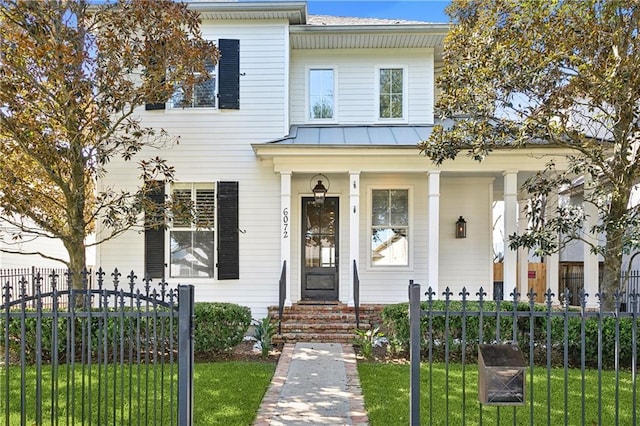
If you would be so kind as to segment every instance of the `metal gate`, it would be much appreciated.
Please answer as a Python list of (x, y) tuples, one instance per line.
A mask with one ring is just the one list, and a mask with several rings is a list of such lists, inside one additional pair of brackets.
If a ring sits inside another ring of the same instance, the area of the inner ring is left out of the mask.
[(8, 425), (47, 424), (119, 424), (188, 425), (192, 424), (193, 376), (193, 286), (170, 287), (164, 282), (153, 285), (150, 280), (138, 281), (133, 271), (124, 286), (119, 283), (120, 273), (115, 270), (108, 289), (104, 279), (105, 273), (100, 269), (96, 274), (96, 288), (84, 290), (57, 289), (57, 275), (48, 278), (52, 285), (50, 291), (42, 291), (42, 277), (37, 275), (34, 294), (28, 287), (28, 279), (19, 280), (17, 293), (7, 281), (2, 287), (0, 361), (0, 422)]

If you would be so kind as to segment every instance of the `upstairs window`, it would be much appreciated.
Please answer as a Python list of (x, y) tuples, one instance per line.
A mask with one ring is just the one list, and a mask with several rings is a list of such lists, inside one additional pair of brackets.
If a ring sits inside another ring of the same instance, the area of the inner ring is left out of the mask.
[(373, 189), (372, 194), (371, 233), (371, 265), (376, 266), (409, 266), (409, 191), (405, 189)]
[(235, 39), (221, 39), (217, 41), (220, 54), (220, 59), (217, 65), (211, 64), (206, 66), (210, 79), (196, 85), (190, 97), (186, 96), (183, 89), (178, 87), (169, 100), (167, 105), (163, 103), (152, 103), (144, 105), (146, 110), (163, 110), (167, 107), (172, 109), (197, 108), (240, 109), (240, 41)]
[(335, 101), (334, 94), (334, 69), (311, 69), (309, 72), (309, 119), (314, 120), (329, 120), (334, 118)]
[(216, 68), (213, 63), (209, 63), (205, 66), (209, 76), (209, 79), (194, 86), (190, 97), (186, 95), (183, 87), (178, 87), (170, 99), (170, 104), (172, 108), (212, 108), (216, 107)]
[(404, 91), (405, 87), (404, 80), (404, 70), (401, 68), (379, 68), (379, 119), (400, 119), (404, 118)]

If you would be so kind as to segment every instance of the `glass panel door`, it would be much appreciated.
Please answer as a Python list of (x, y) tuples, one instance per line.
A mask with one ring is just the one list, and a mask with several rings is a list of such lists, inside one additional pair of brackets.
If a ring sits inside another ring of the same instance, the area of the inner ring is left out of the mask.
[(337, 277), (338, 253), (338, 197), (327, 197), (323, 204), (317, 204), (312, 197), (305, 197), (302, 201), (302, 234), (302, 300), (334, 301), (338, 299), (338, 281)]

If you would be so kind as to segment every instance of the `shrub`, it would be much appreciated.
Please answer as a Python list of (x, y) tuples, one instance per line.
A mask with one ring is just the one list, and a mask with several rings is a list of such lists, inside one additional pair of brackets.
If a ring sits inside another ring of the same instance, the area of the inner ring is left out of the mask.
[(355, 342), (357, 346), (359, 346), (363, 356), (367, 359), (371, 359), (373, 356), (373, 348), (380, 340), (385, 335), (380, 331), (380, 327), (374, 327), (369, 329), (356, 329), (356, 335)]
[[(109, 316), (105, 319), (105, 310), (93, 309), (89, 315), (85, 311), (82, 316), (71, 320), (68, 311), (60, 311), (55, 321), (50, 310), (44, 310), (40, 323), (41, 348), (40, 355), (41, 361), (46, 363), (52, 361), (67, 362), (73, 359), (79, 361), (88, 355), (94, 358), (99, 356), (103, 357), (106, 349), (107, 362), (111, 362), (121, 349), (129, 356), (130, 349), (135, 353), (143, 353), (147, 356), (154, 353), (158, 356), (166, 355), (171, 351), (170, 338), (170, 319), (165, 317), (147, 317), (131, 315), (131, 309), (127, 308), (118, 314), (109, 308)], [(37, 348), (38, 320), (33, 310), (27, 310), (25, 314), (24, 322), (18, 317), (9, 318), (8, 328), (5, 324), (6, 318), (0, 318), (0, 333), (2, 337), (0, 344), (5, 344), (4, 333), (8, 331), (8, 352), (11, 360), (20, 360), (23, 347), (26, 364), (34, 364), (38, 358)], [(56, 324), (56, 338), (54, 346), (54, 324)], [(174, 320), (173, 330), (177, 330), (177, 320)]]
[(272, 346), (272, 338), (276, 333), (276, 326), (272, 321), (269, 315), (266, 317), (259, 321), (257, 320), (254, 321), (255, 329), (255, 336), (261, 346), (261, 355), (264, 359), (268, 354)]
[[(51, 317), (51, 311), (42, 311), (48, 315), (41, 319), (41, 328), (42, 348), (40, 355), (42, 362), (51, 362), (55, 356), (60, 363), (73, 359), (80, 360), (90, 352), (92, 357), (104, 356), (106, 350), (108, 363), (123, 349), (126, 357), (131, 351), (136, 359), (140, 353), (143, 358), (165, 356), (177, 348), (177, 342), (171, 342), (170, 330), (177, 333), (177, 318), (172, 325), (168, 317), (136, 316), (131, 308), (125, 308), (122, 313), (115, 313), (110, 308), (108, 319), (104, 319), (105, 311), (97, 309), (92, 310), (90, 320), (86, 314), (71, 321), (68, 312), (61, 310), (56, 322)], [(229, 350), (242, 341), (251, 321), (249, 308), (233, 304), (217, 303), (196, 303), (194, 307), (194, 348), (197, 354), (207, 355), (216, 354)], [(38, 356), (36, 349), (37, 321), (34, 311), (30, 310), (25, 314), (24, 327), (20, 318), (11, 317), (6, 328), (4, 317), (0, 317), (0, 345), (5, 345), (4, 332), (8, 330), (8, 352), (11, 360), (20, 360), (23, 347), (26, 364), (34, 364)], [(57, 343), (54, 347), (54, 324), (56, 324)]]
[(251, 323), (251, 313), (249, 308), (235, 304), (229, 303), (219, 303), (199, 302), (195, 303), (194, 312), (195, 317), (194, 324), (194, 350), (197, 355), (213, 355), (228, 351), (241, 342)]
[[(462, 301), (438, 301), (422, 302), (421, 306), (422, 310), (438, 313), (421, 317), (421, 332), (423, 349), (427, 347), (424, 343), (431, 342), (431, 354), (436, 360), (444, 356), (445, 343), (449, 344), (451, 358), (460, 353), (464, 342), (466, 354), (472, 358), (476, 356), (478, 343), (490, 343), (497, 340), (497, 330), (501, 341), (513, 341), (515, 321), (515, 340), (527, 356), (530, 343), (530, 316), (513, 316), (514, 303), (510, 302), (500, 303), (500, 319), (498, 328), (498, 305), (494, 302), (482, 302), (482, 327), (480, 327), (479, 302), (466, 302), (464, 318), (462, 314)], [(605, 368), (614, 368), (616, 349), (618, 353), (620, 366), (629, 367), (632, 361), (632, 346), (633, 318), (623, 317), (617, 321), (615, 317), (604, 317), (602, 321), (602, 360)], [(583, 320), (575, 316), (568, 318), (568, 334), (564, 333), (564, 316), (554, 313), (550, 318), (552, 361), (558, 364), (563, 362), (563, 355), (565, 340), (567, 342), (569, 355), (568, 365), (581, 366), (581, 332)], [(385, 306), (381, 315), (386, 328), (389, 342), (403, 352), (408, 352), (410, 335), (407, 303)], [(597, 367), (598, 355), (598, 317), (589, 317), (584, 320), (585, 337), (584, 341), (585, 357), (585, 364), (590, 367)], [(546, 361), (547, 329), (549, 317), (545, 316), (533, 317), (533, 330), (534, 358)], [(528, 303), (517, 303), (515, 307), (517, 311), (529, 312), (531, 308)], [(546, 306), (534, 305), (534, 311), (547, 312)], [(615, 337), (616, 323), (620, 329), (617, 350)], [(463, 321), (465, 330), (463, 339)]]
[[(620, 366), (631, 367), (633, 356), (633, 325), (632, 318), (622, 316), (619, 320), (619, 338), (618, 353)], [(616, 317), (604, 317), (602, 321), (602, 360), (604, 368), (614, 368), (616, 349), (615, 343), (616, 323)], [(589, 367), (597, 368), (598, 360), (598, 332), (599, 326), (597, 317), (589, 317), (584, 322), (585, 338), (584, 336), (585, 364)], [(576, 366), (581, 366), (581, 346), (582, 320), (576, 316), (568, 319), (568, 333), (566, 337), (568, 344), (569, 364)], [(564, 327), (564, 317), (555, 317), (551, 319), (552, 327), (552, 334), (551, 341), (553, 347), (563, 351), (565, 342)]]

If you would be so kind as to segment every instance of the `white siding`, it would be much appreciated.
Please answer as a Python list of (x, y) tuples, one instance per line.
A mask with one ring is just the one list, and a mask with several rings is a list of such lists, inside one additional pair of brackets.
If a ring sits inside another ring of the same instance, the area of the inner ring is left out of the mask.
[[(17, 228), (0, 218), (0, 249), (20, 252), (16, 254), (0, 251), (0, 269), (15, 268), (22, 268), (34, 266), (41, 268), (64, 268), (65, 266), (62, 262), (46, 258), (39, 255), (30, 255), (24, 253), (32, 253), (39, 252), (52, 257), (58, 258), (64, 261), (68, 261), (68, 254), (61, 240), (39, 236), (35, 234), (22, 233), (20, 238), (14, 239), (14, 235), (19, 234)], [(88, 258), (87, 261), (90, 266), (93, 262), (93, 258)]]
[(291, 69), (290, 114), (292, 124), (303, 124), (307, 122), (307, 104), (306, 74), (309, 67), (333, 67), (336, 71), (336, 101), (337, 113), (334, 120), (340, 124), (368, 124), (379, 123), (376, 98), (376, 67), (406, 67), (407, 73), (408, 123), (433, 123), (433, 49), (340, 49), (338, 50), (293, 50), (291, 57)]
[[(19, 250), (24, 253), (39, 251), (50, 256), (55, 256), (68, 261), (68, 256), (66, 250), (60, 241), (41, 237), (25, 236), (22, 242), (12, 242), (8, 244), (5, 242), (0, 242), (0, 248), (12, 250)], [(63, 268), (66, 266), (61, 262), (52, 260), (36, 255), (5, 253), (0, 251), (0, 269), (15, 268), (22, 268), (34, 266), (40, 268)], [(91, 258), (87, 262), (92, 263)]]
[[(300, 300), (301, 276), (301, 198), (311, 195), (310, 177), (321, 172), (331, 180), (328, 196), (340, 198), (339, 237), (339, 297), (342, 303), (352, 299), (349, 294), (350, 269), (349, 172), (360, 172), (359, 237), (358, 267), (361, 286), (361, 303), (388, 303), (407, 302), (407, 283), (412, 279), (428, 288), (428, 177), (429, 161), (416, 153), (393, 151), (375, 156), (359, 156), (360, 152), (334, 151), (297, 156), (280, 155), (274, 160), (257, 158), (250, 144), (282, 138), (288, 133), (287, 115), (293, 124), (306, 123), (306, 72), (311, 67), (329, 66), (336, 69), (336, 124), (377, 124), (376, 71), (380, 67), (401, 67), (406, 70), (407, 124), (433, 123), (433, 49), (380, 49), (288, 50), (287, 22), (236, 21), (220, 24), (206, 21), (203, 33), (210, 39), (240, 39), (240, 110), (194, 110), (140, 111), (145, 124), (181, 137), (179, 144), (141, 153), (139, 159), (160, 155), (175, 167), (177, 180), (183, 182), (239, 181), (240, 275), (239, 280), (181, 279), (181, 284), (195, 284), (197, 301), (227, 301), (249, 306), (255, 319), (265, 317), (267, 305), (277, 305), (279, 277), (282, 265), (280, 243), (280, 176), (273, 170), (292, 171), (290, 225), (291, 262), (288, 286), (291, 290), (288, 298), (294, 303)], [(456, 298), (464, 285), (474, 294), (480, 286), (490, 288), (492, 255), (491, 226), (492, 178), (461, 177), (476, 174), (478, 164), (462, 158), (443, 166), (440, 193), (440, 293), (449, 285)], [(410, 192), (409, 265), (400, 267), (374, 267), (370, 265), (370, 234), (371, 188), (408, 188)], [(144, 265), (144, 232), (133, 230), (99, 248), (97, 264), (109, 271), (117, 266), (125, 276), (133, 269), (142, 280)], [(131, 187), (139, 184), (137, 164), (114, 161), (102, 186)], [(510, 156), (506, 159), (496, 154), (484, 163), (495, 172), (515, 165)], [(461, 214), (468, 222), (468, 238), (456, 241), (453, 234), (455, 221)]]
[[(287, 83), (285, 72), (285, 23), (262, 24), (253, 22), (224, 24), (204, 22), (203, 35), (211, 39), (227, 38), (240, 39), (240, 110), (192, 110), (140, 111), (145, 125), (168, 131), (172, 135), (180, 135), (180, 143), (157, 151), (149, 149), (139, 155), (138, 159), (160, 156), (176, 169), (176, 181), (187, 182), (239, 181), (239, 195), (240, 259), (240, 280), (216, 281), (209, 279), (181, 279), (179, 283), (196, 285), (195, 294), (198, 301), (228, 301), (251, 307), (253, 316), (259, 318), (266, 315), (266, 306), (277, 303), (277, 285), (280, 273), (279, 240), (279, 178), (273, 171), (273, 164), (262, 162), (255, 156), (250, 144), (285, 136), (285, 103), (284, 88)], [(136, 230), (99, 247), (97, 264), (109, 271), (116, 267), (123, 271), (135, 271), (141, 280), (144, 267), (144, 233)], [(130, 187), (140, 184), (136, 162), (125, 163), (117, 161), (110, 165), (109, 174), (101, 186)]]
[[(481, 285), (491, 298), (492, 278), (492, 246), (491, 242), (492, 234), (491, 226), (492, 214), (491, 209), (492, 179), (486, 178), (449, 178), (443, 177), (441, 181), (440, 220), (440, 272), (439, 293), (437, 297), (442, 298), (442, 294), (448, 286), (453, 294), (451, 298), (458, 299), (463, 286), (467, 288), (473, 299)], [(459, 216), (463, 216), (467, 223), (467, 237), (463, 239), (455, 239), (455, 223)]]
[[(407, 301), (407, 287), (410, 279), (425, 285), (427, 274), (427, 244), (428, 240), (427, 229), (427, 173), (423, 174), (382, 174), (362, 175), (360, 189), (360, 257), (358, 262), (361, 296), (361, 303), (398, 303)], [(409, 246), (410, 266), (371, 266), (371, 233), (370, 229), (371, 201), (371, 189), (381, 187), (396, 188), (409, 188), (410, 193), (409, 218)]]

